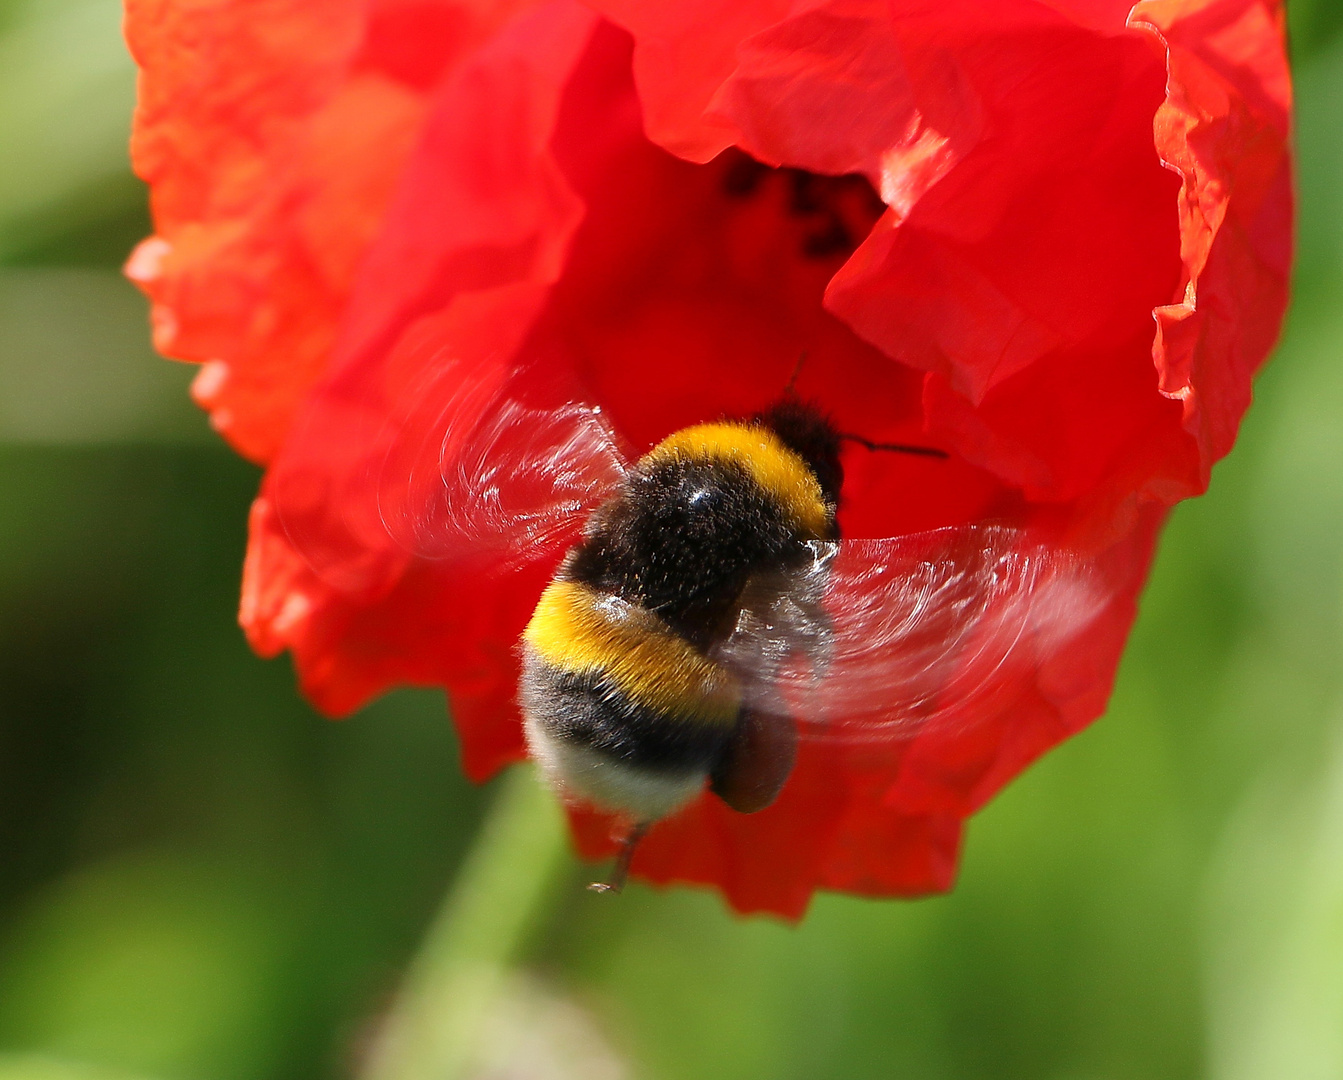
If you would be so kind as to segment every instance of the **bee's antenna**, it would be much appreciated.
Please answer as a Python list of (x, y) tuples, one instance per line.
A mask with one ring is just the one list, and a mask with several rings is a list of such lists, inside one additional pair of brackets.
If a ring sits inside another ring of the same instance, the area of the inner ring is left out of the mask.
[(588, 889), (594, 892), (618, 894), (622, 891), (627, 879), (631, 861), (636, 847), (650, 827), (651, 822), (642, 822), (634, 825), (625, 836), (608, 880), (604, 882), (594, 882), (588, 885)]
[(951, 455), (946, 451), (934, 448), (906, 444), (890, 443), (879, 443), (854, 434), (841, 433), (838, 438), (855, 442), (871, 451), (884, 451), (897, 452), (941, 459), (948, 459)]
[(801, 352), (783, 392), (783, 398), (791, 398), (795, 396), (795, 387), (803, 367), (808, 357), (808, 350), (803, 349)]

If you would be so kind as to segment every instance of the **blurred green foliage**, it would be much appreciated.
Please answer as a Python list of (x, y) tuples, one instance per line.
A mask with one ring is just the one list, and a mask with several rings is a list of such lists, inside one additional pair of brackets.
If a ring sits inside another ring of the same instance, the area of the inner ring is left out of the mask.
[[(341, 725), (320, 720), (298, 699), (287, 665), (254, 659), (233, 622), (246, 512), (258, 475), (217, 444), (185, 399), (186, 370), (151, 357), (141, 300), (116, 275), (117, 264), (148, 223), (123, 153), (134, 75), (118, 41), (116, 0), (0, 0), (0, 415), (0, 1053), (0, 1080), (272, 1080), (347, 1076), (472, 837), (489, 795), (462, 781), (439, 694), (400, 692)], [(960, 887), (949, 897), (909, 904), (821, 897), (801, 927), (733, 919), (711, 894), (633, 888), (616, 904), (567, 887), (527, 950), (543, 991), (527, 990), (527, 1028), (573, 1032), (572, 1008), (593, 1017), (633, 1077), (666, 1080), (918, 1078), (922, 1080), (1328, 1080), (1343, 1077), (1343, 310), (1343, 6), (1336, 0), (1294, 0), (1291, 15), (1299, 78), (1302, 221), (1298, 304), (1234, 455), (1217, 470), (1210, 495), (1178, 509), (1167, 535), (1108, 717), (1032, 769), (972, 824)]]

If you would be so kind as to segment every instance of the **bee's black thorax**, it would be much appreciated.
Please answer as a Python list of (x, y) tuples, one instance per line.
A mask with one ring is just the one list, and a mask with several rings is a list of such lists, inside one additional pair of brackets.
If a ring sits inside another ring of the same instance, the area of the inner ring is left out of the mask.
[[(567, 557), (559, 576), (618, 596), (658, 614), (676, 632), (704, 649), (735, 615), (735, 603), (751, 574), (789, 559), (806, 539), (777, 495), (764, 489), (740, 462), (724, 457), (648, 456), (631, 471), (621, 492), (593, 515), (584, 538)], [(786, 447), (801, 457), (817, 480), (829, 509), (829, 535), (834, 536), (833, 512), (842, 478), (838, 457), (839, 438), (823, 416), (801, 404), (789, 400), (754, 419), (775, 432)]]
[(780, 508), (766, 496), (741, 468), (729, 462), (693, 462), (672, 460), (637, 467), (628, 478), (625, 491), (595, 514), (585, 539), (572, 551), (561, 572), (562, 576), (638, 604), (662, 618), (675, 631), (702, 648), (719, 632), (753, 569), (780, 560), (798, 540)]
[(816, 408), (793, 397), (787, 397), (754, 416), (753, 420), (773, 430), (785, 445), (801, 457), (819, 482), (825, 501), (832, 509), (837, 507), (843, 482), (843, 471), (840, 459), (841, 436), (830, 420)]

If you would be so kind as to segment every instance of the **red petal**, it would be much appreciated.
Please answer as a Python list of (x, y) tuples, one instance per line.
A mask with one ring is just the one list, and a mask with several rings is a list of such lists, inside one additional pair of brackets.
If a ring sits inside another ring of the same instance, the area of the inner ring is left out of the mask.
[(643, 0), (594, 0), (591, 6), (631, 33), (637, 44), (633, 70), (649, 139), (689, 161), (706, 162), (738, 141), (731, 122), (707, 113), (714, 95), (737, 66), (737, 48), (744, 39), (786, 17), (792, 5), (788, 0), (683, 0), (679, 2), (648, 3)]
[(1149, 0), (1135, 6), (1131, 21), (1154, 32), (1168, 51), (1170, 92), (1156, 118), (1156, 145), (1162, 156), (1183, 178), (1179, 204), (1183, 279), (1178, 302), (1157, 309), (1159, 331), (1154, 349), (1162, 393), (1182, 403), (1182, 424), (1197, 442), (1198, 491), (1205, 487), (1212, 464), (1229, 451), (1250, 398), (1251, 378), (1277, 339), (1286, 302), (1292, 251), (1292, 183), (1289, 151), (1291, 83), (1283, 47), (1285, 16), (1280, 3), (1261, 0), (1224, 0), (1220, 3)]
[[(562, 0), (522, 16), (441, 86), (420, 147), (408, 165), (379, 241), (367, 259), (347, 319), (345, 343), (266, 479), (266, 496), (279, 510), (253, 519), (252, 564), (242, 615), (251, 638), (273, 649), (279, 641), (293, 650), (305, 689), (327, 712), (344, 713), (391, 685), (403, 682), (449, 684), (469, 770), (478, 776), (521, 754), (521, 733), (511, 706), (516, 684), (515, 642), (544, 579), (545, 569), (499, 578), (473, 567), (417, 562), (393, 543), (379, 516), (375, 476), (399, 429), (387, 422), (443, 348), (504, 370), (539, 308), (579, 209), (548, 157), (547, 145), (559, 94), (593, 23), (591, 14)], [(300, 623), (288, 621), (272, 581), (281, 572), (298, 581), (302, 566), (310, 615)]]
[[(443, 355), (508, 370), (530, 357), (546, 367), (571, 365), (631, 442), (645, 445), (708, 415), (749, 413), (777, 396), (802, 345), (811, 351), (802, 385), (847, 424), (874, 437), (917, 435), (918, 378), (888, 362), (821, 309), (820, 298), (836, 260), (800, 256), (808, 223), (789, 218), (782, 176), (747, 201), (723, 194), (724, 163), (696, 168), (646, 142), (628, 77), (628, 41), (610, 28), (595, 37), (557, 115), (553, 108), (591, 23), (574, 7), (560, 2), (523, 18), (441, 89), (432, 119), (354, 294), (341, 351), (268, 476), (266, 490), (279, 511), (285, 538), (325, 584), (352, 604), (389, 606), (393, 592), (412, 606), (404, 621), (416, 622), (427, 592), (396, 592), (412, 562), (392, 542), (382, 521), (375, 478), (394, 441), (407, 435), (398, 417), (410, 393), (418, 404), (426, 390), (421, 376)], [(1012, 497), (975, 469), (863, 452), (853, 467), (854, 504), (845, 526), (879, 535), (973, 519), (1009, 504)], [(329, 707), (326, 679), (374, 692), (404, 678), (391, 659), (379, 657), (376, 672), (358, 673), (361, 653), (331, 665), (308, 648), (297, 655), (305, 681)], [(481, 583), (457, 595), (444, 583), (433, 592), (489, 605), (491, 584)], [(496, 122), (508, 93), (519, 97), (503, 114), (517, 120), (511, 140)], [(497, 159), (509, 165), (482, 178), (481, 163)], [(423, 570), (436, 579), (454, 574), (439, 563)], [(588, 205), (576, 235), (576, 195)], [(697, 248), (683, 258), (685, 235), (697, 235)], [(262, 616), (251, 616), (253, 632), (267, 637)], [(547, 293), (546, 282), (563, 265), (564, 277)], [(504, 144), (492, 157), (477, 150)]]
[[(156, 236), (141, 246), (127, 269), (154, 302), (155, 345), (168, 356), (209, 364), (195, 385), (195, 398), (239, 451), (255, 460), (269, 460), (288, 431), (295, 409), (326, 363), (358, 261), (372, 238), (424, 114), (424, 87), (496, 28), (503, 4), (337, 0), (310, 3), (246, 0), (228, 4), (185, 5), (167, 0), (127, 0), (126, 36), (142, 72), (133, 142), (135, 171), (152, 186)], [(431, 56), (412, 57), (426, 19), (431, 27), (455, 27), (452, 39), (435, 41)]]
[[(1290, 247), (1289, 103), (1280, 6), (1263, 0), (1143, 0), (1131, 16), (1116, 0), (684, 0), (598, 0), (619, 30), (573, 0), (513, 7), (419, 0), (326, 4), (244, 2), (200, 9), (132, 0), (128, 32), (146, 72), (136, 148), (138, 168), (153, 182), (159, 231), (130, 264), (155, 300), (160, 347), (210, 364), (196, 388), (237, 446), (265, 458), (285, 439), (254, 511), (241, 617), (258, 651), (292, 650), (306, 690), (325, 710), (342, 713), (398, 681), (449, 686), (469, 772), (478, 777), (521, 754), (514, 645), (549, 567), (492, 575), (483, 564), (437, 562), (396, 546), (381, 519), (379, 470), (406, 459), (397, 440), (452, 399), (443, 357), (495, 380), (520, 367), (578, 378), (636, 449), (694, 421), (752, 412), (777, 397), (805, 348), (799, 391), (868, 438), (934, 442), (958, 451), (949, 463), (856, 451), (846, 456), (845, 534), (886, 535), (997, 516), (1049, 528), (1109, 561), (1115, 595), (1086, 635), (1032, 667), (1005, 672), (999, 691), (1012, 707), (927, 728), (874, 754), (807, 744), (778, 803), (745, 817), (707, 796), (649, 833), (633, 869), (651, 880), (719, 883), (737, 908), (800, 916), (815, 887), (909, 896), (951, 884), (962, 819), (1038, 755), (1102, 710), (1166, 506), (1204, 486), (1211, 462), (1227, 451), (1281, 317)], [(574, 819), (586, 851), (609, 850), (609, 822), (581, 813)]]
[[(734, 142), (765, 160), (826, 172), (862, 171), (879, 183), (891, 211), (830, 287), (826, 304), (886, 353), (940, 375), (926, 400), (931, 420), (978, 462), (1037, 498), (1071, 499), (1112, 477), (1145, 471), (1146, 492), (1168, 502), (1202, 489), (1211, 462), (1228, 450), (1248, 398), (1250, 376), (1275, 339), (1285, 301), (1291, 203), (1285, 140), (1290, 99), (1279, 4), (1255, 0), (1141, 3), (1126, 27), (1126, 5), (1098, 0), (1010, 1), (987, 7), (976, 0), (833, 0), (784, 13), (768, 3), (732, 5), (732, 14), (693, 6), (607, 2), (601, 8), (635, 35), (637, 77), (653, 139), (697, 161)], [(1156, 401), (1158, 384), (1145, 366), (1155, 308), (1163, 332), (1156, 346), (1161, 391), (1182, 401), (1182, 415)], [(1156, 50), (1141, 38), (1153, 28), (1162, 34)]]
[[(854, 753), (813, 743), (803, 745), (795, 770), (779, 799), (770, 808), (753, 815), (740, 815), (709, 794), (652, 828), (635, 853), (633, 875), (658, 884), (687, 883), (716, 885), (739, 913), (770, 912), (793, 920), (802, 917), (817, 887), (871, 895), (920, 896), (949, 889), (954, 880), (962, 826), (959, 818), (949, 815), (911, 815), (890, 808), (882, 798), (899, 754)], [(613, 819), (585, 808), (570, 809), (580, 853), (596, 860), (614, 853), (619, 825)]]
[(937, 724), (922, 727), (904, 755), (897, 774), (886, 795), (887, 805), (903, 813), (969, 815), (977, 810), (1032, 761), (1094, 720), (1105, 708), (1122, 651), (1136, 613), (1136, 598), (1145, 583), (1156, 538), (1165, 517), (1165, 509), (1149, 503), (1141, 518), (1117, 545), (1094, 556), (1113, 592), (1104, 612), (1082, 633), (1049, 656), (1038, 668), (1006, 670), (995, 692), (1004, 705), (980, 709), (975, 716), (948, 716)]

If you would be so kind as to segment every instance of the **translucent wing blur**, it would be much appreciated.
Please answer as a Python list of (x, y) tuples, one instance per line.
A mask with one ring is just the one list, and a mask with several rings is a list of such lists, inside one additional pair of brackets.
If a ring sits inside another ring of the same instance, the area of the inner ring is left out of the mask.
[(550, 403), (523, 396), (524, 380), (514, 372), (476, 377), (450, 366), (436, 372), (409, 397), (408, 407), (394, 422), (395, 435), (382, 459), (377, 480), (379, 514), (389, 534), (400, 546), (423, 558), (447, 560), (487, 556), (498, 566), (516, 565), (564, 547), (577, 537), (587, 514), (607, 498), (624, 475), (626, 458), (599, 407), (554, 396)]
[(785, 572), (757, 578), (746, 588), (737, 624), (717, 653), (743, 679), (748, 701), (758, 710), (789, 715), (798, 721), (801, 738), (863, 742), (904, 738), (931, 722), (968, 723), (1006, 705), (1043, 661), (1092, 623), (1111, 597), (1098, 571), (1075, 554), (1032, 541), (1020, 530), (998, 526), (965, 526), (887, 539), (810, 543), (805, 558)]

